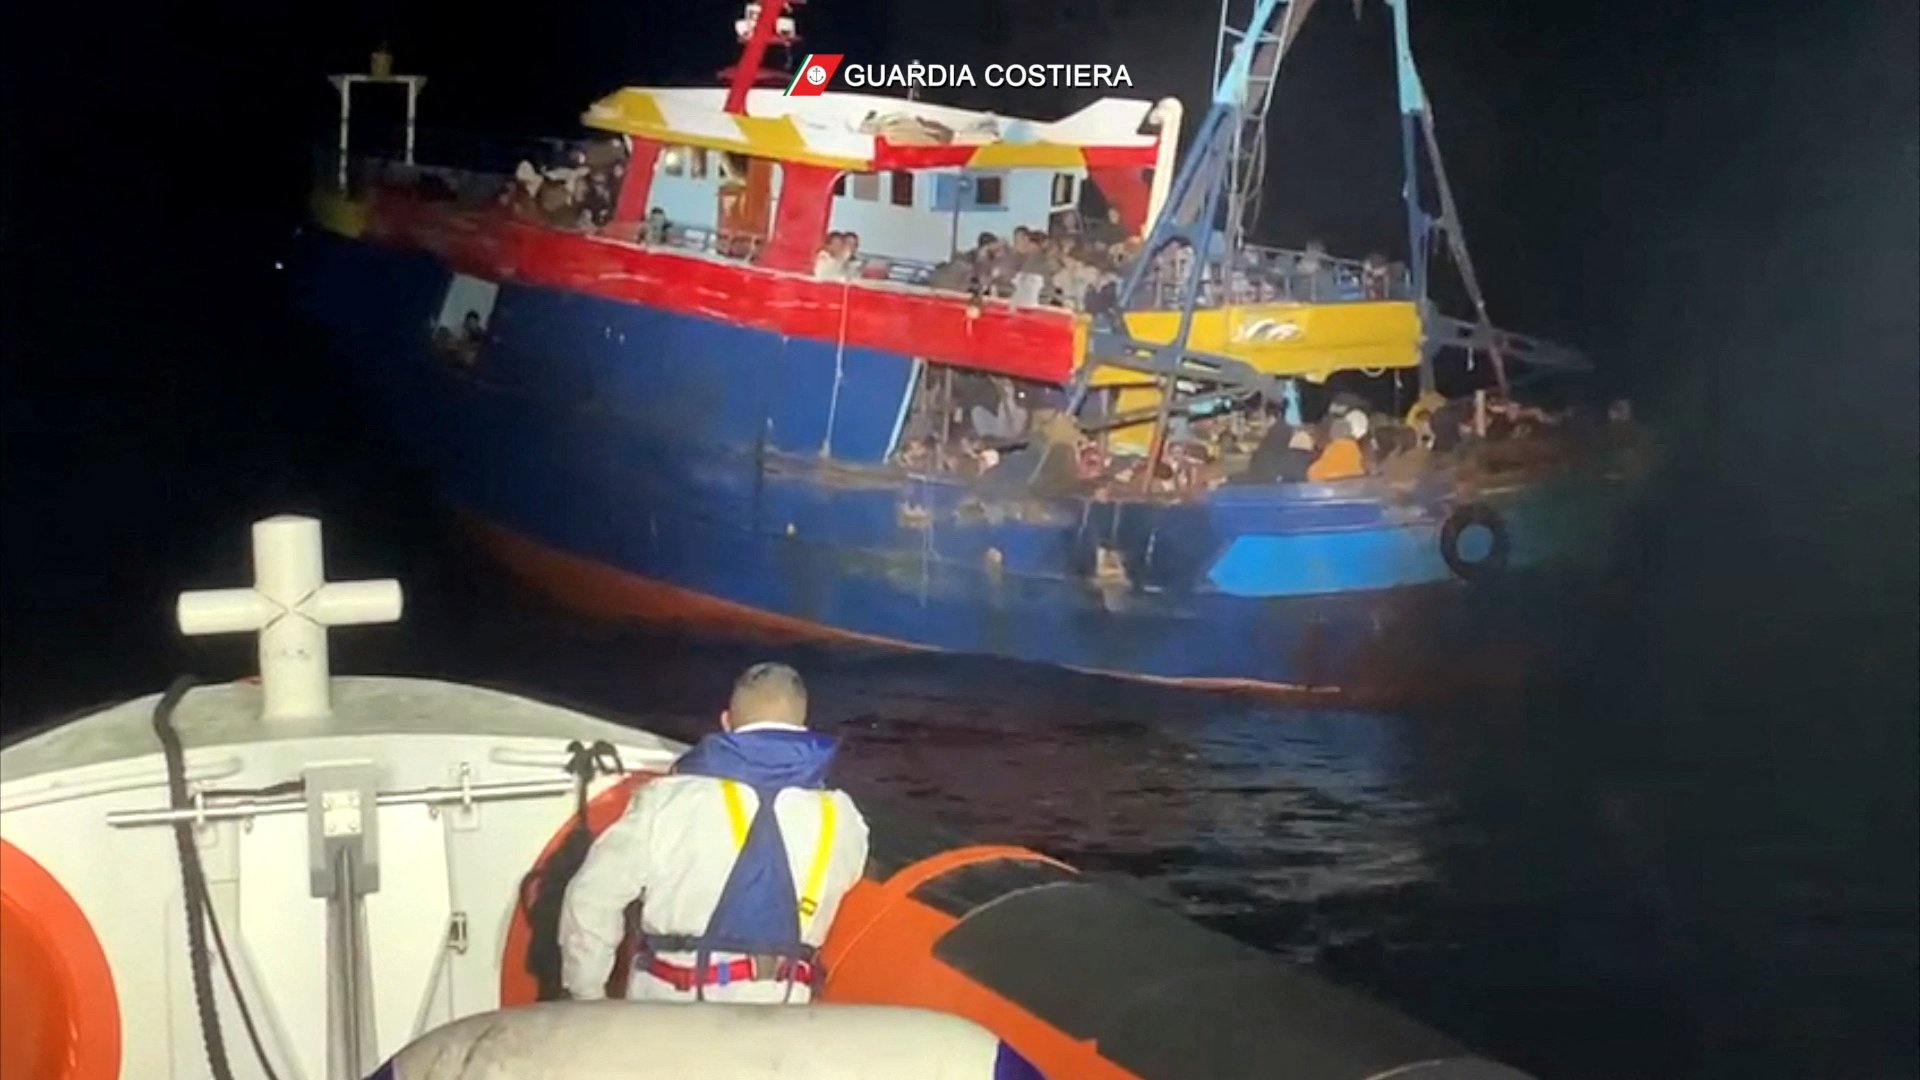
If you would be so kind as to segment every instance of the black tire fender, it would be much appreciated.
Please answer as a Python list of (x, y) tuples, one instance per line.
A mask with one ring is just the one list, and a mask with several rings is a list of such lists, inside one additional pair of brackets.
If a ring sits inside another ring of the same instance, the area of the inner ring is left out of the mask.
[[(1439, 540), (1442, 558), (1455, 575), (1466, 581), (1480, 580), (1501, 572), (1507, 565), (1511, 549), (1511, 538), (1504, 520), (1491, 506), (1480, 502), (1470, 502), (1456, 507), (1441, 526)], [(1460, 538), (1466, 530), (1476, 526), (1484, 528), (1490, 533), (1490, 547), (1486, 555), (1478, 560), (1465, 560), (1459, 549)]]

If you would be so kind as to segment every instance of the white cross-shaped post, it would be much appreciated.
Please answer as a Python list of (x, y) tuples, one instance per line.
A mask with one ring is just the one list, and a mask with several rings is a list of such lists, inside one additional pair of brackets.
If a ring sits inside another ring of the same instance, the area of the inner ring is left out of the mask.
[(325, 582), (320, 521), (310, 517), (282, 515), (255, 522), (252, 532), (255, 585), (245, 588), (184, 592), (178, 599), (177, 618), (183, 634), (198, 635), (258, 631), (260, 677), (263, 693), (263, 720), (322, 719), (330, 713), (327, 627), (398, 621), (402, 610), (402, 592), (396, 579), (333, 583)]

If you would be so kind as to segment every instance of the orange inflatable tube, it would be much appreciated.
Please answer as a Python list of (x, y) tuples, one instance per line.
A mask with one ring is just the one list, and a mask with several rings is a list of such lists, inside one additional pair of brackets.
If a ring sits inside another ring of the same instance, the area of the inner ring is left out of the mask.
[(106, 957), (84, 913), (57, 880), (32, 857), (11, 843), (0, 839), (0, 1076), (13, 1080), (118, 1080), (121, 1069), (122, 1030), (116, 989)]
[[(1296, 1080), (1526, 1080), (1523, 1074), (1481, 1058), (1433, 1030), (1300, 968), (1212, 931), (1125, 888), (1089, 880), (1061, 862), (1023, 848), (956, 844), (871, 815), (872, 854), (867, 877), (844, 898), (824, 948), (822, 1001), (921, 1007), (957, 1014), (992, 1031), (1053, 1080), (1267, 1080), (1282, 1073)], [(557, 915), (566, 880), (590, 843), (590, 835), (570, 825), (550, 842), (510, 930), (501, 986), (505, 1006), (557, 995)], [(640, 778), (628, 778), (589, 803), (586, 823), (595, 833), (620, 816)]]

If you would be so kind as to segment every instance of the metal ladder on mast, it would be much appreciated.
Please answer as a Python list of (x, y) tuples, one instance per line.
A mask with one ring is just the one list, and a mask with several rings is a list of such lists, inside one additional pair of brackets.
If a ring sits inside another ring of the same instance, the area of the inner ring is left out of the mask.
[[(1518, 360), (1540, 371), (1590, 371), (1590, 365), (1578, 351), (1550, 342), (1502, 330), (1493, 324), (1469, 249), (1438, 141), (1432, 111), (1413, 56), (1408, 16), (1408, 0), (1386, 0), (1393, 22), (1397, 90), (1401, 114), (1404, 198), (1408, 219), (1409, 267), (1412, 271), (1424, 334), (1420, 372), (1422, 394), (1434, 390), (1433, 359), (1441, 349), (1456, 348), (1486, 353), (1493, 363), (1497, 384), (1503, 392), (1509, 390), (1508, 360)], [(1436, 239), (1444, 244), (1475, 313), (1472, 321), (1441, 314), (1432, 303), (1429, 265)], [(1423, 151), (1440, 204), (1440, 214), (1431, 216), (1421, 205), (1419, 162)]]
[[(1213, 78), (1218, 87), (1241, 42), (1252, 41), (1253, 56), (1248, 68), (1246, 92), (1238, 124), (1234, 127), (1228, 161), (1227, 203), (1225, 214), (1225, 241), (1228, 251), (1238, 248), (1247, 225), (1256, 217), (1264, 171), (1267, 144), (1265, 125), (1281, 60), (1314, 0), (1295, 0), (1285, 5), (1276, 25), (1253, 25), (1259, 0), (1221, 0)], [(1244, 12), (1244, 19), (1236, 17), (1236, 11)]]
[[(1210, 107), (1136, 261), (1123, 280), (1116, 307), (1093, 320), (1087, 358), (1069, 385), (1069, 414), (1078, 414), (1098, 368), (1111, 367), (1154, 377), (1165, 387), (1157, 413), (1160, 433), (1173, 413), (1186, 413), (1199, 403), (1257, 393), (1279, 401), (1289, 380), (1267, 374), (1238, 359), (1188, 347), (1203, 281), (1212, 273), (1222, 283), (1230, 282), (1239, 236), (1261, 180), (1265, 120), (1281, 63), (1315, 0), (1256, 0), (1244, 28), (1233, 25), (1234, 0), (1223, 0), (1216, 54), (1218, 71)], [(1581, 370), (1585, 360), (1572, 350), (1498, 330), (1490, 322), (1453, 205), (1429, 111), (1412, 58), (1404, 0), (1386, 0), (1394, 16), (1397, 77), (1401, 106), (1410, 256), (1425, 335), (1421, 371), (1423, 391), (1431, 387), (1433, 353), (1445, 347), (1481, 348), (1492, 354), (1504, 385), (1504, 358), (1515, 357), (1548, 369)], [(1132, 336), (1124, 313), (1143, 308), (1156, 255), (1177, 242), (1192, 252), (1179, 279), (1179, 322), (1171, 340), (1153, 343)], [(1472, 323), (1437, 314), (1428, 295), (1426, 265), (1434, 232), (1441, 233), (1462, 271), (1478, 316)], [(1420, 207), (1417, 161), (1423, 149), (1435, 171), (1443, 206), (1438, 222)], [(1212, 387), (1179, 403), (1183, 382)], [(1217, 244), (1224, 211), (1226, 244)]]
[[(1107, 366), (1155, 377), (1165, 386), (1158, 411), (1158, 431), (1163, 433), (1173, 412), (1186, 412), (1199, 402), (1258, 393), (1278, 401), (1286, 382), (1236, 358), (1194, 350), (1188, 344), (1203, 283), (1211, 273), (1221, 282), (1230, 282), (1240, 223), (1231, 216), (1244, 208), (1248, 193), (1235, 194), (1237, 184), (1258, 184), (1260, 133), (1286, 46), (1314, 0), (1253, 0), (1253, 12), (1242, 29), (1233, 27), (1229, 19), (1231, 0), (1223, 0), (1221, 31), (1217, 44), (1221, 64), (1208, 112), (1204, 115), (1189, 155), (1174, 178), (1163, 209), (1121, 285), (1116, 307), (1093, 320), (1087, 356), (1069, 387), (1068, 414), (1076, 414), (1087, 397), (1094, 371)], [(1173, 244), (1185, 244), (1190, 253), (1178, 284), (1179, 323), (1171, 341), (1141, 341), (1128, 330), (1124, 314), (1143, 307), (1157, 255)], [(1216, 389), (1177, 406), (1183, 382), (1208, 385)], [(1223, 208), (1228, 214), (1228, 242), (1216, 244)], [(1240, 161), (1251, 146), (1252, 172)]]

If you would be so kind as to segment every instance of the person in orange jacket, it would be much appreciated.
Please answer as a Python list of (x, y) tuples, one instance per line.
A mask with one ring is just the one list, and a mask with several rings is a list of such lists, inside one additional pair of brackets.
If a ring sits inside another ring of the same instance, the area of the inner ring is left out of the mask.
[(1308, 469), (1307, 478), (1309, 482), (1326, 482), (1357, 478), (1365, 475), (1366, 471), (1360, 440), (1365, 436), (1368, 426), (1366, 414), (1358, 409), (1332, 420), (1329, 426), (1329, 441)]

